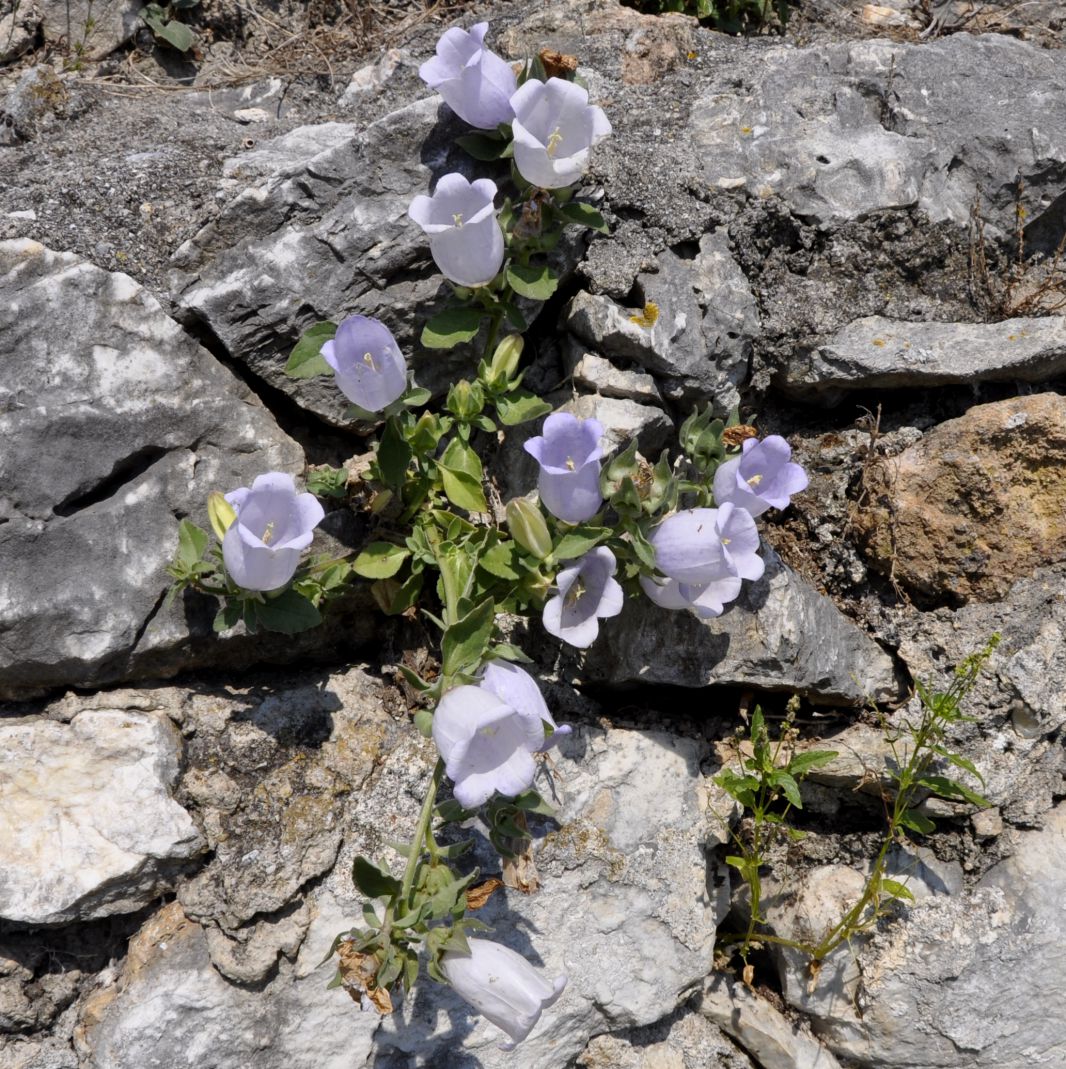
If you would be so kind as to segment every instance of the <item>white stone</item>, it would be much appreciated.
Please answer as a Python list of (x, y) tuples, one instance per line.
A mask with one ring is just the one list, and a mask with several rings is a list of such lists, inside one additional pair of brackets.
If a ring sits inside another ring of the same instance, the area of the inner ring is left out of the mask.
[(85, 710), (67, 724), (41, 720), (22, 720), (0, 725), (0, 919), (38, 926), (90, 919), (139, 909), (165, 888), (174, 863), (196, 855), (202, 843), (191, 817), (169, 794), (179, 772), (180, 737), (165, 718), (120, 710)]

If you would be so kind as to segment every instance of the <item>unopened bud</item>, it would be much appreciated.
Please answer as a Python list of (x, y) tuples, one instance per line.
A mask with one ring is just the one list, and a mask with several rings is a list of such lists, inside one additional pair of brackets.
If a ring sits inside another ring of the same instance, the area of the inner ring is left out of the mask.
[(484, 406), (484, 392), (480, 384), (470, 382), (464, 379), (454, 384), (449, 391), (446, 404), (449, 411), (462, 421), (469, 421), (480, 414)]
[(506, 510), (508, 525), (513, 538), (520, 546), (541, 560), (546, 559), (552, 551), (551, 538), (544, 518), (539, 508), (526, 498), (516, 498), (507, 503)]
[(524, 345), (524, 340), (521, 335), (513, 334), (506, 337), (498, 344), (489, 366), (489, 381), (491, 385), (499, 387), (504, 385), (513, 378), (518, 367)]
[(207, 506), (208, 515), (212, 528), (219, 540), (223, 539), (228, 529), (235, 521), (237, 517), (236, 511), (221, 492), (215, 491), (209, 495)]

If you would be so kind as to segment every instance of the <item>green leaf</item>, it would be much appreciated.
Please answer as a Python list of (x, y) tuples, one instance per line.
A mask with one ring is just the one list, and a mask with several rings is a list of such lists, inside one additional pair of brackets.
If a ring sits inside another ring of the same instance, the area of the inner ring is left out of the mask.
[(423, 585), (423, 574), (417, 571), (402, 583), (392, 578), (376, 581), (371, 588), (371, 592), (380, 608), (388, 615), (399, 615), (414, 605)]
[(963, 769), (975, 777), (980, 783), (984, 784), (984, 778), (972, 762), (958, 754), (950, 752), (943, 747), (938, 745), (934, 745), (929, 748), (934, 752), (943, 757), (950, 763), (956, 767)]
[(171, 20), (159, 28), (153, 28), (157, 36), (181, 52), (186, 52), (196, 43), (196, 36), (190, 28), (181, 22)]
[(513, 264), (506, 270), (506, 281), (516, 293), (531, 300), (546, 301), (557, 289), (558, 279), (547, 266), (538, 266)]
[(412, 457), (411, 448), (403, 438), (396, 420), (390, 419), (386, 425), (377, 450), (377, 463), (383, 479), (390, 486), (399, 488), (403, 485), (405, 473)]
[(432, 395), (431, 391), (423, 387), (412, 386), (401, 398), (402, 403), (409, 407), (419, 407), (425, 404), (431, 399)]
[(456, 471), (440, 466), (443, 487), (446, 495), (453, 504), (470, 512), (483, 513), (488, 512), (488, 505), (481, 487), (480, 481), (464, 472)]
[(361, 893), (369, 898), (391, 898), (401, 890), (401, 882), (363, 856), (359, 855), (354, 860), (352, 870), (352, 880)]
[(797, 781), (786, 771), (777, 771), (771, 778), (771, 782), (780, 788), (791, 805), (798, 809), (802, 809), (802, 799)]
[(562, 561), (573, 559), (583, 556), (611, 534), (611, 529), (603, 527), (595, 527), (582, 525), (573, 528), (566, 532), (553, 547), (553, 555), (557, 560)]
[(433, 718), (433, 714), (431, 710), (427, 709), (420, 709), (415, 714), (414, 719), (415, 727), (424, 738), (432, 738)]
[(934, 822), (914, 808), (904, 810), (899, 819), (900, 825), (914, 832), (921, 834), (931, 834), (936, 830)]
[(494, 657), (518, 663), (527, 664), (533, 663), (533, 659), (529, 657), (518, 647), (508, 643), (499, 643), (492, 647), (491, 653)]
[(941, 797), (954, 800), (964, 800), (980, 808), (988, 808), (992, 803), (981, 795), (955, 780), (940, 775), (926, 775), (918, 778), (917, 783), (925, 787)]
[(423, 329), (420, 342), (424, 347), (434, 349), (449, 349), (473, 339), (480, 329), (482, 314), (481, 310), (468, 308), (452, 308), (440, 313), (429, 320)]
[(514, 797), (513, 803), (518, 809), (546, 817), (556, 817), (556, 810), (546, 802), (536, 790), (530, 789)]
[(505, 580), (516, 581), (520, 578), (520, 574), (513, 567), (515, 547), (513, 542), (502, 542), (481, 553), (478, 559), (478, 564), (492, 575)]
[(222, 633), (236, 626), (242, 615), (242, 607), (240, 601), (235, 599), (230, 599), (220, 608), (213, 621), (213, 630), (217, 633)]
[(248, 602), (255, 607), (255, 615), (258, 623), (268, 630), (290, 635), (299, 633), (318, 626), (322, 621), (321, 614), (311, 601), (291, 588), (275, 598), (268, 597), (265, 602)]
[(568, 203), (560, 206), (559, 210), (568, 222), (575, 223), (605, 234), (610, 232), (602, 215), (590, 205), (582, 202), (571, 201)]
[(880, 881), (880, 888), (886, 894), (897, 899), (913, 902), (914, 896), (905, 885), (894, 880), (883, 878)]
[(344, 468), (334, 468), (329, 465), (309, 471), (307, 477), (307, 490), (316, 496), (339, 499), (345, 497), (347, 493), (348, 471)]
[(410, 551), (406, 548), (389, 543), (378, 541), (370, 544), (358, 555), (352, 567), (357, 574), (369, 579), (386, 579), (396, 574), (410, 555)]
[(322, 345), (336, 336), (337, 325), (329, 321), (316, 324), (303, 334), (292, 351), (285, 368), (285, 373), (292, 378), (306, 378), (322, 375), (331, 375), (333, 371), (321, 355)]
[(207, 532), (187, 520), (182, 520), (179, 525), (178, 534), (179, 538), (177, 560), (188, 570), (200, 561), (207, 547), (209, 540)]
[(445, 675), (452, 675), (461, 670), (479, 664), (488, 646), (495, 622), (495, 605), (492, 598), (487, 598), (446, 630), (441, 641), (443, 671)]
[(838, 751), (807, 751), (793, 756), (787, 766), (787, 770), (793, 777), (802, 778), (814, 769), (830, 764), (838, 755)]
[(510, 393), (496, 398), (496, 406), (499, 419), (504, 425), (513, 426), (535, 419), (552, 411), (552, 405), (526, 390), (517, 390)]
[(461, 136), (455, 139), (455, 143), (469, 155), (478, 161), (489, 162), (500, 159), (508, 145), (508, 141), (501, 137), (479, 132)]

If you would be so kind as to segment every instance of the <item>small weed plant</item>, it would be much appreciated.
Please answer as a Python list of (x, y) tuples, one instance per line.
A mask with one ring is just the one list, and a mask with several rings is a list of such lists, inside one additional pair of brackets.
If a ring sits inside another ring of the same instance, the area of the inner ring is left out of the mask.
[(986, 809), (992, 803), (945, 771), (959, 769), (983, 782), (975, 764), (946, 747), (951, 727), (974, 719), (963, 714), (962, 705), (999, 641), (998, 633), (978, 652), (965, 659), (956, 669), (951, 684), (945, 691), (935, 691), (921, 682), (915, 684), (921, 715), (892, 725), (882, 715), (882, 724), (891, 757), (883, 776), (882, 799), (887, 819), (882, 841), (859, 899), (815, 942), (799, 942), (769, 932), (761, 875), (768, 862), (769, 849), (783, 839), (799, 840), (804, 834), (787, 823), (791, 811), (803, 808), (800, 784), (813, 771), (831, 764), (838, 752), (820, 749), (796, 752), (795, 703), (791, 703), (785, 723), (776, 740), (771, 740), (761, 708), (754, 709), (749, 730), (750, 756), (743, 757), (739, 768), (725, 768), (714, 780), (750, 816), (732, 833), (733, 853), (726, 859), (749, 888), (750, 908), (746, 931), (724, 938), (725, 949), (738, 952), (749, 981), (753, 972), (748, 960), (752, 950), (769, 943), (788, 947), (808, 956), (811, 981), (815, 981), (825, 959), (854, 936), (870, 929), (895, 901), (914, 901), (905, 883), (888, 877), (890, 850), (913, 836), (934, 833), (935, 824), (919, 805), (929, 795)]

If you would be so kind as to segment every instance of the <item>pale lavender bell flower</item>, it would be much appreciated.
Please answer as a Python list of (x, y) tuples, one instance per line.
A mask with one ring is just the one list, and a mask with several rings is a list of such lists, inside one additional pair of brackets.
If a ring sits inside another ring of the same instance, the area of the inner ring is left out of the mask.
[(589, 104), (587, 91), (575, 83), (559, 78), (551, 78), (544, 82), (532, 79), (525, 82), (510, 99), (515, 116), (512, 126), (515, 164), (522, 177), (533, 185), (545, 189), (563, 188), (579, 181), (587, 168), (590, 148), (611, 133), (611, 125), (602, 109)]
[(226, 531), (222, 543), (223, 557), (227, 573), (239, 587), (252, 591), (270, 591), (286, 586), (297, 569), (301, 553), (312, 542), (313, 530), (324, 517), (323, 507), (311, 493), (297, 493), (292, 475), (271, 471), (257, 477), (250, 488), (240, 488), (224, 495), (226, 500), (235, 510), (236, 518)]
[(760, 542), (754, 519), (744, 510), (728, 503), (717, 509), (690, 509), (675, 514), (656, 527), (648, 538), (655, 551), (658, 571), (665, 577), (665, 582), (642, 576), (641, 585), (650, 598), (662, 607), (672, 609), (687, 608), (704, 618), (720, 615), (726, 604), (739, 595), (743, 579), (755, 580), (762, 576), (766, 564), (758, 554)]
[(785, 439), (775, 434), (762, 440), (748, 439), (743, 442), (742, 455), (725, 462), (716, 471), (713, 486), (715, 501), (718, 506), (729, 503), (739, 506), (755, 518), (771, 507), (782, 509), (788, 506), (791, 496), (801, 492), (808, 487), (808, 477), (802, 466), (791, 461), (791, 449)]
[(521, 713), (522, 717), (539, 719), (545, 729), (544, 738), (536, 750), (547, 750), (558, 741), (558, 737), (570, 734), (572, 730), (570, 725), (556, 723), (545, 702), (537, 683), (530, 674), (514, 663), (502, 660), (488, 662), (482, 671), (478, 685)]
[(493, 202), (497, 191), (495, 183), (488, 179), (478, 179), (472, 183), (461, 174), (451, 173), (441, 177), (431, 197), (423, 194), (414, 197), (409, 208), (409, 217), (429, 235), (431, 254), (441, 272), (455, 284), (470, 287), (482, 286), (493, 280), (501, 268), (504, 257), (504, 237), (496, 216)]
[(559, 593), (545, 604), (543, 612), (543, 625), (549, 633), (575, 647), (582, 649), (588, 648), (598, 637), (600, 619), (619, 615), (623, 606), (623, 589), (613, 577), (617, 566), (615, 555), (606, 547), (600, 546), (595, 548), (572, 565), (561, 570), (555, 579)]
[(469, 953), (448, 950), (442, 957), (441, 968), (453, 988), (479, 1013), (507, 1034), (510, 1039), (499, 1044), (502, 1050), (511, 1050), (528, 1036), (537, 1023), (544, 1009), (550, 1006), (563, 994), (568, 978), (563, 973), (550, 982), (522, 956), (508, 947), (490, 940), (468, 938)]
[(541, 748), (545, 739), (544, 725), (536, 710), (515, 707), (482, 686), (464, 685), (448, 691), (438, 705), (433, 718), (433, 738), (445, 763), (445, 771), (453, 783), (454, 797), (466, 808), (475, 809), (497, 792), (510, 798), (531, 787), (536, 770), (532, 754)]
[(603, 453), (600, 442), (604, 433), (603, 426), (595, 419), (581, 419), (569, 413), (556, 412), (547, 417), (542, 428), (542, 435), (528, 439), (523, 448), (537, 460), (540, 466), (538, 489), (541, 500), (547, 510), (559, 519), (574, 524), (588, 520), (601, 508), (603, 498), (600, 489), (600, 463)]
[(468, 31), (455, 27), (448, 29), (438, 41), (435, 56), (421, 65), (419, 72), (421, 79), (441, 95), (448, 106), (462, 119), (475, 128), (493, 130), (500, 124), (510, 122), (513, 117), (510, 98), (515, 92), (517, 83), (514, 71), (506, 61), (485, 47), (484, 38), (488, 28), (487, 21), (475, 25)]
[(369, 412), (380, 412), (404, 393), (407, 382), (406, 362), (394, 337), (387, 327), (377, 319), (354, 314), (341, 322), (335, 338), (323, 344), (320, 354), (334, 371), (337, 386), (352, 403)]

